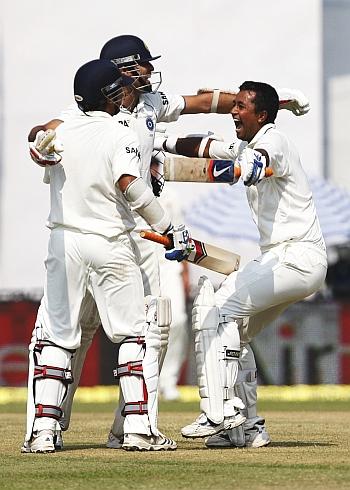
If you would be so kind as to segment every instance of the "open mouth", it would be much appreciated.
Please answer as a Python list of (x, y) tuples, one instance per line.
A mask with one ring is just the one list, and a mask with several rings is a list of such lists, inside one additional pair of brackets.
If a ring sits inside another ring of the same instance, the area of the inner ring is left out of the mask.
[(234, 123), (237, 131), (241, 129), (242, 127), (242, 123), (239, 119), (235, 118), (234, 119)]

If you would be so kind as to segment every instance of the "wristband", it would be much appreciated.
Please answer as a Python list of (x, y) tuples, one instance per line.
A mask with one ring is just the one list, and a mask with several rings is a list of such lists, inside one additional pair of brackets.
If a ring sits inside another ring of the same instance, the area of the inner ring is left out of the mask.
[(198, 157), (202, 158), (207, 144), (210, 137), (207, 136), (207, 137), (202, 138), (198, 151)]
[(220, 89), (214, 89), (213, 92), (211, 104), (210, 113), (217, 113), (217, 109), (220, 95)]

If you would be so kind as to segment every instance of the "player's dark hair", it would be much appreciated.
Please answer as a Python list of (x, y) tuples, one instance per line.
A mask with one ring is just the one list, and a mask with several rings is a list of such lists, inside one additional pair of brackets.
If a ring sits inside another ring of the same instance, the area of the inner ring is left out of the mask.
[(240, 90), (249, 91), (255, 92), (255, 96), (254, 101), (256, 114), (257, 112), (266, 111), (267, 113), (267, 118), (266, 123), (274, 123), (279, 109), (279, 99), (278, 95), (276, 91), (273, 87), (268, 84), (261, 82), (249, 81), (245, 81), (239, 88)]

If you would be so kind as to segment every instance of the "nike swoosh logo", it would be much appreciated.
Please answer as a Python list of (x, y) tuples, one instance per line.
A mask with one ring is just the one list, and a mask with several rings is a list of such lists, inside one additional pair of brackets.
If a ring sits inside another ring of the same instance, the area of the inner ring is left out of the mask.
[(216, 177), (220, 176), (222, 174), (226, 171), (230, 169), (231, 167), (232, 166), (227, 166), (229, 167), (226, 167), (220, 170), (218, 170), (217, 171), (216, 166), (213, 171), (213, 176)]

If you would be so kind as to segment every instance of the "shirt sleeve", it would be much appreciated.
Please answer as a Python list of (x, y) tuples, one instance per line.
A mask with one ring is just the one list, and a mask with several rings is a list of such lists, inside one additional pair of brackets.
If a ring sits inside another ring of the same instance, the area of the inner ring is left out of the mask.
[(126, 130), (123, 134), (116, 138), (116, 142), (113, 153), (111, 157), (111, 165), (113, 176), (114, 184), (116, 184), (122, 175), (126, 174), (131, 175), (136, 177), (140, 177), (140, 150), (136, 135), (132, 130)]
[(235, 160), (240, 152), (243, 150), (247, 143), (241, 141), (229, 142), (225, 142), (213, 140), (210, 145), (209, 152), (210, 158), (216, 159)]
[(275, 177), (281, 177), (285, 176), (288, 172), (289, 152), (289, 146), (287, 141), (283, 134), (276, 131), (268, 131), (254, 144), (254, 149), (262, 149), (266, 151), (269, 157), (269, 165), (272, 169)]
[(169, 96), (162, 92), (157, 92), (154, 94), (152, 94), (153, 98), (152, 103), (156, 111), (157, 117), (157, 122), (172, 122), (177, 121), (181, 114), (181, 113), (185, 106), (184, 98), (180, 95), (171, 95)]
[(55, 116), (55, 119), (59, 119), (63, 121), (67, 120), (68, 119), (73, 115), (76, 115), (82, 112), (80, 110), (77, 105), (78, 104), (72, 104), (70, 105), (59, 113), (59, 114)]

